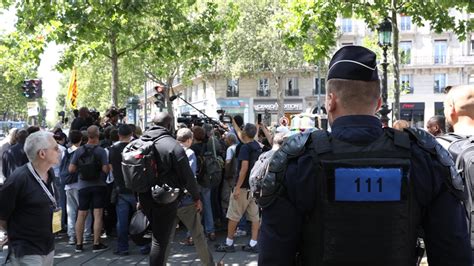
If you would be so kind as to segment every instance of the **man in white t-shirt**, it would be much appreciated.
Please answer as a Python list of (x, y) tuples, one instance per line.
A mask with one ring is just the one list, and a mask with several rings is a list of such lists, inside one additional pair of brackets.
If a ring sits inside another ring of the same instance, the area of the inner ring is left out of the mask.
[(229, 203), (229, 199), (232, 188), (235, 182), (238, 168), (237, 163), (236, 150), (238, 141), (236, 135), (232, 133), (228, 133), (225, 137), (226, 146), (228, 147), (226, 151), (225, 168), (222, 191), (221, 192), (221, 196), (222, 200), (221, 205), (224, 210), (225, 214), (228, 207)]

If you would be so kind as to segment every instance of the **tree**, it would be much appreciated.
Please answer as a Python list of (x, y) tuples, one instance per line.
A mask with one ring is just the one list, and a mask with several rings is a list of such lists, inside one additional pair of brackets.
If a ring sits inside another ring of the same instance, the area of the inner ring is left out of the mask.
[(19, 1), (17, 5), (19, 19), (17, 27), (20, 31), (28, 33), (35, 32), (37, 23), (51, 28), (46, 37), (48, 41), (54, 41), (67, 45), (67, 49), (58, 68), (63, 69), (72, 67), (78, 61), (83, 62), (101, 55), (110, 60), (111, 78), (111, 90), (110, 94), (111, 104), (115, 106), (118, 104), (119, 78), (119, 59), (133, 51), (140, 49), (154, 39), (153, 32), (148, 30), (149, 23), (148, 14), (149, 10), (160, 13), (161, 18), (168, 15), (159, 12), (161, 7), (165, 5), (167, 1), (95, 1), (39, 2)]
[(175, 6), (169, 5), (164, 6), (165, 10), (169, 15), (161, 19), (160, 24), (156, 23), (152, 23), (152, 30), (156, 32), (160, 37), (160, 41), (151, 43), (148, 48), (142, 56), (144, 59), (146, 76), (153, 81), (166, 85), (166, 100), (167, 110), (170, 115), (174, 117), (172, 105), (169, 98), (175, 77), (179, 75), (185, 83), (198, 72), (204, 72), (211, 67), (215, 57), (219, 54), (221, 41), (219, 37), (222, 32), (232, 24), (232, 14), (233, 9), (231, 4), (229, 9), (223, 13), (218, 13), (218, 6), (211, 2), (180, 1), (180, 4), (174, 2)]
[(26, 99), (22, 92), (21, 86), (24, 80), (37, 77), (37, 68), (39, 64), (39, 55), (43, 52), (45, 44), (44, 39), (41, 35), (26, 35), (15, 32), (5, 34), (0, 34), (0, 63), (0, 109), (4, 119), (9, 119), (17, 115), (26, 116)]
[(248, 1), (237, 1), (240, 15), (236, 28), (227, 32), (224, 37), (222, 46), (223, 54), (218, 67), (232, 77), (239, 76), (246, 74), (255, 76), (265, 72), (270, 73), (273, 81), (273, 88), (277, 95), (278, 111), (278, 117), (284, 116), (284, 88), (280, 87), (281, 78), (288, 70), (300, 68), (304, 65), (303, 53), (301, 49), (290, 49), (283, 41), (282, 31), (278, 26), (282, 17), (286, 15), (285, 11), (279, 3), (275, 1), (265, 0), (250, 0)]
[[(474, 21), (450, 16), (448, 10), (454, 9), (469, 13), (474, 11), (474, 2), (469, 0), (450, 0), (436, 1), (414, 0), (376, 0), (370, 1), (348, 0), (344, 1), (332, 0), (317, 0), (315, 1), (293, 1), (289, 7), (292, 14), (286, 21), (286, 40), (290, 45), (307, 47), (310, 42), (317, 43), (311, 48), (304, 49), (306, 58), (315, 60), (327, 57), (330, 50), (336, 43), (337, 33), (335, 22), (339, 15), (347, 17), (353, 16), (362, 18), (371, 30), (376, 30), (378, 24), (385, 18), (391, 19), (393, 29), (393, 43), (392, 50), (394, 61), (393, 67), (394, 73), (394, 114), (396, 119), (400, 117), (399, 104), (400, 91), (399, 70), (400, 58), (398, 46), (399, 34), (397, 23), (397, 14), (403, 14), (412, 17), (412, 21), (420, 26), (427, 22), (436, 33), (451, 29), (460, 40), (464, 40), (467, 34), (474, 29)], [(309, 34), (315, 30), (318, 34)]]

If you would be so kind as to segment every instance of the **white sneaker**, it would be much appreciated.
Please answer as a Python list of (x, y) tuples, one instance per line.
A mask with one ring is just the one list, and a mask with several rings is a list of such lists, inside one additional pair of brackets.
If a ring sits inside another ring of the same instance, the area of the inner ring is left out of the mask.
[(243, 230), (237, 229), (234, 235), (234, 237), (242, 237), (247, 235), (247, 232)]

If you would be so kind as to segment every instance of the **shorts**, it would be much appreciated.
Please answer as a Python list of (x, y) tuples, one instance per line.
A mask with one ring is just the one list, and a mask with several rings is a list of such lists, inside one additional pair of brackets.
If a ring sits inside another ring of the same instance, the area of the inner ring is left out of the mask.
[(233, 221), (238, 222), (242, 217), (245, 213), (248, 221), (255, 222), (259, 222), (259, 210), (254, 198), (253, 198), (249, 189), (245, 188), (240, 188), (240, 197), (236, 200), (233, 195), (233, 189), (230, 197), (229, 202), (229, 206), (227, 212), (227, 218)]
[(78, 209), (84, 211), (91, 209), (100, 209), (105, 207), (106, 203), (106, 201), (107, 191), (105, 186), (95, 186), (91, 187), (87, 187), (79, 190), (78, 192), (79, 204)]

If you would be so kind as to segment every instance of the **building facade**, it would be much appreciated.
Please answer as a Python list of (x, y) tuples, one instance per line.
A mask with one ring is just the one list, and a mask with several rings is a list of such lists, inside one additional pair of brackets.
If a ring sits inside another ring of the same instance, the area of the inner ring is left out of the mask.
[[(448, 85), (469, 84), (474, 84), (474, 34), (469, 34), (465, 41), (460, 41), (453, 32), (445, 32), (438, 34), (432, 31), (428, 25), (420, 27), (412, 23), (411, 17), (407, 16), (398, 16), (400, 62), (400, 82), (401, 86), (400, 107), (400, 118), (409, 121), (413, 126), (424, 127), (428, 119), (434, 115), (443, 115), (444, 88)], [(363, 21), (350, 18), (340, 18), (338, 22), (340, 26), (341, 34), (338, 42), (338, 46), (351, 45), (363, 45), (366, 38), (376, 38), (372, 32), (368, 30)], [(393, 108), (393, 78), (389, 78), (389, 102)], [(450, 15), (460, 18), (467, 19), (474, 16), (451, 10)], [(379, 57), (380, 62), (384, 59)]]
[[(399, 45), (400, 55), (400, 80), (401, 88), (400, 105), (401, 119), (409, 121), (412, 126), (424, 127), (430, 116), (443, 114), (443, 92), (446, 85), (474, 84), (474, 34), (468, 35), (465, 41), (460, 41), (453, 32), (434, 33), (428, 25), (420, 27), (412, 23), (411, 17), (401, 15), (398, 19), (398, 27), (400, 31)], [(234, 115), (239, 114), (243, 116), (245, 122), (256, 122), (259, 115), (264, 117), (266, 124), (273, 125), (278, 123), (277, 111), (278, 107), (277, 102), (275, 81), (271, 74), (262, 72), (254, 75), (244, 75), (237, 79), (230, 79), (218, 74), (197, 76), (190, 85), (184, 85), (177, 79), (173, 88), (175, 92), (197, 109), (214, 118), (218, 117), (217, 110), (224, 110), (228, 114)], [(289, 71), (277, 82), (284, 91), (285, 99), (284, 105), (285, 115), (291, 119), (291, 115), (303, 112), (316, 113), (326, 111), (318, 108), (324, 106), (325, 96), (325, 71), (316, 71), (317, 67)], [(340, 17), (337, 22), (340, 31), (337, 46), (354, 45), (364, 45), (368, 40), (377, 38), (376, 34), (369, 29), (362, 20)], [(176, 116), (191, 115), (200, 115), (198, 111), (182, 100), (178, 99), (172, 103)], [(389, 78), (388, 82), (389, 104), (393, 109), (393, 75), (391, 71), (391, 56), (389, 56)], [(148, 118), (158, 109), (154, 105), (152, 86), (148, 86)], [(452, 10), (450, 15), (466, 19), (474, 16), (473, 14), (464, 14)], [(383, 58), (377, 58), (381, 63)], [(394, 119), (392, 114), (391, 124)]]

